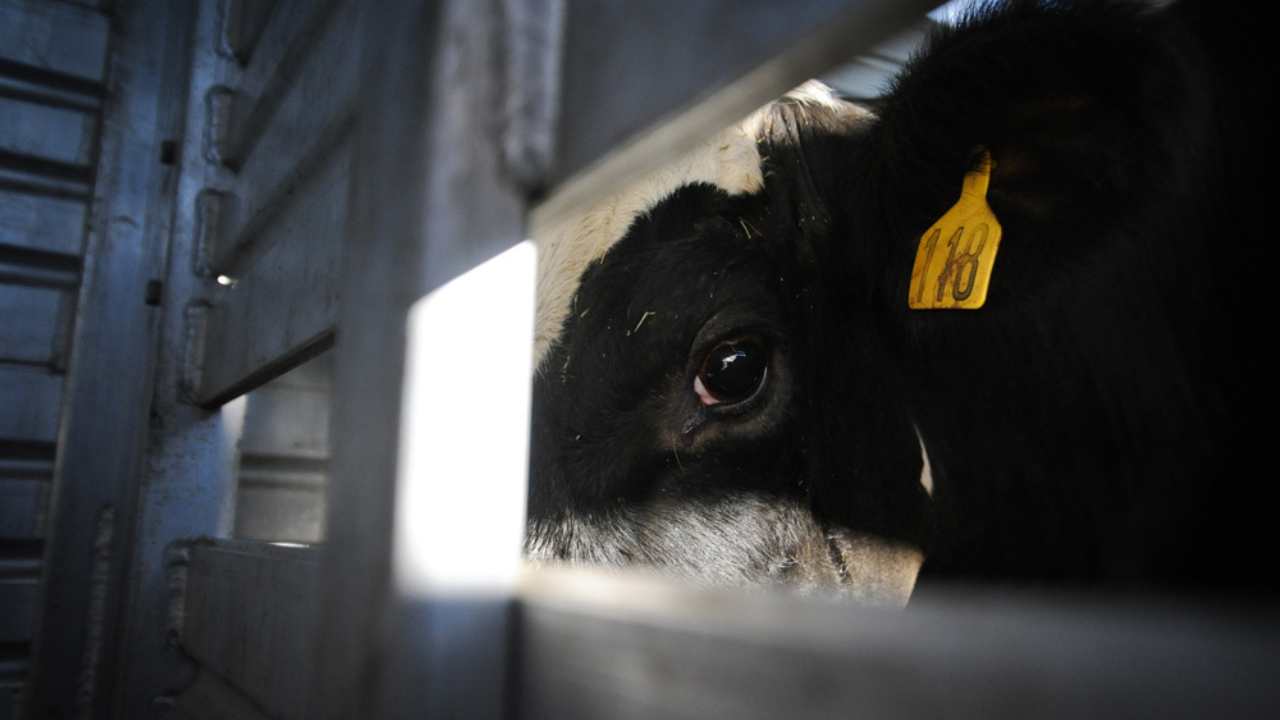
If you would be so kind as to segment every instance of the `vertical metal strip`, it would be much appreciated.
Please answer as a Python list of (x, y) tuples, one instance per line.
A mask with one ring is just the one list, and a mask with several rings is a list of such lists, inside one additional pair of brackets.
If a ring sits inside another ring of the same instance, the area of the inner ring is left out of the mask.
[(131, 2), (122, 4), (112, 16), (105, 104), (81, 286), (73, 331), (52, 490), (40, 626), (34, 644), (35, 662), (27, 712), (33, 717), (106, 717), (110, 713), (121, 646), (122, 612), (132, 550), (141, 457), (150, 431), (148, 410), (153, 388), (154, 351), (159, 312), (146, 302), (147, 288), (164, 254), (165, 234), (153, 221), (167, 210), (162, 142), (176, 131), (182, 107), (167, 102), (163, 92), (186, 72), (181, 58), (189, 12), (184, 4)]
[[(443, 605), (400, 593), (390, 565), (407, 328), (411, 306), (423, 295), (523, 239), (525, 196), (505, 170), (502, 154), (500, 110), (504, 105), (499, 0), (370, 4), (362, 17), (364, 95), (360, 112), (347, 251), (336, 344), (330, 500), (322, 573), (325, 596), (321, 615), (320, 658), (311, 717), (368, 717), (370, 708), (380, 707), (386, 716), (424, 714), (426, 707), (445, 708), (429, 693), (443, 681), (426, 684), (424, 673), (442, 671), (419, 664), (431, 640), (462, 626), (448, 624)], [(504, 612), (481, 612), (462, 643), (506, 637)], [(484, 508), (456, 508), (483, 523)]]

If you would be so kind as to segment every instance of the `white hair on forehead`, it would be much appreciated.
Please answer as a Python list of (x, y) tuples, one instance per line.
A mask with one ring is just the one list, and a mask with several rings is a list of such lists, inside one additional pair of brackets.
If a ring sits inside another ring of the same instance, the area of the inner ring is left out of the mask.
[[(589, 265), (603, 257), (627, 232), (635, 220), (683, 186), (698, 183), (710, 184), (732, 195), (751, 193), (761, 190), (764, 184), (762, 162), (757, 143), (769, 106), (766, 105), (738, 123), (722, 131), (710, 141), (582, 214), (558, 224), (538, 236), (537, 304), (535, 332), (534, 366), (539, 369), (551, 347), (560, 335), (582, 275)], [(786, 95), (788, 99), (832, 106), (842, 105), (826, 85), (810, 80)]]

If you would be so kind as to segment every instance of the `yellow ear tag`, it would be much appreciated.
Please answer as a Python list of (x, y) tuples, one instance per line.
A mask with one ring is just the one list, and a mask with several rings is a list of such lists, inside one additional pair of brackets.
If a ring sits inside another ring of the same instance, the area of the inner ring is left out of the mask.
[(984, 305), (1002, 232), (1001, 226), (985, 199), (993, 165), (989, 152), (984, 151), (978, 169), (965, 175), (959, 200), (921, 236), (910, 282), (908, 302), (911, 309), (978, 309)]

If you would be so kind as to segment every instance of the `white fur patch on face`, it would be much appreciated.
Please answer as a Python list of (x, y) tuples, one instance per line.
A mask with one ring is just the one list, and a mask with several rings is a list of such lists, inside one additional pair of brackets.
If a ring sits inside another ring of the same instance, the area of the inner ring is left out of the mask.
[(712, 500), (680, 500), (664, 496), (644, 505), (620, 509), (617, 513), (593, 516), (567, 514), (557, 519), (531, 522), (526, 537), (525, 558), (532, 565), (560, 565), (652, 568), (702, 585), (784, 587), (799, 593), (842, 596), (869, 604), (906, 605), (925, 557), (919, 549), (907, 544), (841, 528), (826, 528), (816, 521), (805, 502), (757, 495), (743, 492)]
[[(540, 368), (550, 348), (560, 335), (583, 272), (624, 236), (636, 219), (683, 186), (696, 183), (710, 184), (732, 195), (756, 192), (763, 188), (762, 160), (757, 143), (768, 105), (741, 122), (723, 131), (710, 141), (656, 173), (639, 181), (587, 212), (551, 228), (535, 238), (538, 244), (538, 268), (534, 360), (534, 368)], [(843, 107), (847, 105), (834, 97), (829, 87), (811, 80), (785, 96), (803, 102)]]

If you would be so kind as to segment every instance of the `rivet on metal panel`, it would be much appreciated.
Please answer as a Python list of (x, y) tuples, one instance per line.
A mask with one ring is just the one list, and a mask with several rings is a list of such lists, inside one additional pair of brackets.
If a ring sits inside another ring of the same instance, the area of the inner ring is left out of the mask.
[(205, 340), (208, 314), (212, 307), (206, 300), (194, 300), (188, 304), (184, 311), (183, 357), (179, 393), (184, 401), (191, 404), (196, 404), (201, 390)]
[(560, 100), (560, 80), (565, 9), (563, 0), (503, 0), (505, 67), (505, 100), (502, 145), (503, 160), (510, 175), (527, 190), (536, 191), (544, 186), (552, 166)]
[(205, 99), (206, 118), (203, 153), (206, 160), (211, 163), (220, 164), (225, 162), (234, 114), (235, 91), (228, 87), (218, 86), (209, 90)]
[(234, 200), (233, 196), (221, 190), (205, 189), (196, 196), (196, 204), (193, 251), (193, 273), (198, 277), (207, 278), (213, 274), (211, 263), (216, 250), (223, 216), (227, 213)]

